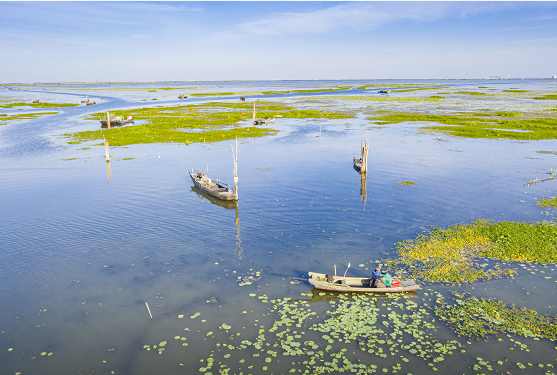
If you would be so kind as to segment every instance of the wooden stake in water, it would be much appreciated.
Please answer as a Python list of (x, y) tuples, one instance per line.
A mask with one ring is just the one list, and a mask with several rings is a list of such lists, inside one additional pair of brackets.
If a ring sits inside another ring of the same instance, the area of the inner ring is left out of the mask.
[(255, 101), (254, 100), (253, 115), (253, 123), (255, 126), (256, 112), (255, 105)]
[(335, 278), (337, 276), (336, 263), (334, 266), (334, 270)]
[(367, 159), (369, 144), (367, 140), (366, 140), (362, 147), (362, 158), (361, 173), (366, 173), (367, 171)]
[(237, 136), (236, 138), (236, 148), (235, 152), (234, 149), (232, 145), (231, 146), (233, 156), (234, 166), (233, 175), (235, 188), (236, 200), (238, 200), (238, 184), (237, 165), (238, 144)]
[(146, 304), (146, 306), (148, 310), (151, 320), (153, 319), (150, 309), (147, 302), (145, 302)]
[(111, 113), (107, 112), (107, 127), (109, 130), (111, 126), (110, 121), (110, 114)]

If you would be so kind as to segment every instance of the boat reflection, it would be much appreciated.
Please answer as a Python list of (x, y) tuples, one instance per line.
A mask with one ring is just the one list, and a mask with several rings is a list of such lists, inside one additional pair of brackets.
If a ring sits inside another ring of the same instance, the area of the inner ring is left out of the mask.
[(191, 191), (195, 193), (200, 198), (203, 203), (206, 199), (212, 204), (222, 207), (228, 210), (235, 209), (235, 216), (236, 238), (236, 247), (235, 252), (241, 260), (242, 256), (243, 249), (241, 248), (240, 225), (238, 203), (238, 201), (229, 200), (229, 201), (219, 199), (213, 196), (206, 193), (194, 186), (191, 186)]
[[(306, 302), (311, 303), (324, 302), (340, 300), (349, 300), (363, 297), (361, 293), (344, 293), (330, 292), (314, 288), (307, 292), (311, 294), (311, 298), (296, 299), (292, 299), (292, 301)], [(375, 294), (370, 293), (368, 294), (363, 294), (369, 298), (375, 298), (377, 306), (377, 301), (382, 300), (405, 298), (410, 299), (418, 299), (420, 298), (417, 292), (409, 292), (407, 293), (381, 294)]]

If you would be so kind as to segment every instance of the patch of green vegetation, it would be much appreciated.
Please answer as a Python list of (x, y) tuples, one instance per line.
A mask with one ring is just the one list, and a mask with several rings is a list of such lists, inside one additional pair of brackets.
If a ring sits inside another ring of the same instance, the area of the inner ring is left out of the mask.
[(550, 207), (554, 209), (557, 209), (557, 197), (550, 197), (552, 198), (545, 197), (541, 197), (536, 204), (536, 205), (541, 207), (545, 209)]
[(445, 99), (445, 98), (444, 96), (434, 95), (435, 96), (431, 96), (428, 98), (435, 99)]
[(391, 90), (391, 93), (395, 93), (408, 92), (426, 90), (437, 90), (441, 88), (443, 88), (443, 86), (435, 86), (433, 87), (419, 88), (401, 89), (395, 89)]
[[(125, 116), (132, 115), (135, 120), (148, 120), (147, 124), (75, 133), (65, 135), (72, 138), (72, 143), (76, 143), (103, 139), (103, 134), (111, 146), (121, 146), (133, 144), (154, 143), (188, 143), (217, 142), (236, 138), (257, 137), (273, 134), (275, 130), (256, 127), (236, 127), (226, 130), (220, 129), (225, 126), (232, 126), (238, 123), (252, 118), (252, 106), (248, 103), (207, 103), (209, 104), (166, 107), (143, 108), (124, 112), (114, 112), (115, 116)], [(258, 104), (259, 113), (263, 112), (270, 117), (295, 118), (324, 118), (328, 119), (353, 118), (353, 115), (333, 112), (305, 110), (295, 110), (291, 107), (277, 103), (267, 103), (263, 102)], [(96, 116), (103, 117), (105, 113), (96, 113), (89, 118), (94, 120)], [(233, 109), (233, 111), (226, 111), (226, 109)]]
[(459, 94), (476, 95), (489, 95), (489, 94), (481, 92), (465, 91), (457, 91), (459, 92), (455, 92), (455, 94)]
[(480, 88), (489, 88), (485, 86), (479, 86), (481, 87), (477, 87)]
[(439, 299), (438, 304), (434, 309), (435, 313), (441, 321), (446, 322), (457, 334), (477, 339), (486, 338), (490, 335), (495, 335), (499, 332), (527, 337), (557, 339), (557, 320), (538, 314), (535, 310), (524, 308), (519, 308), (494, 299), (477, 298), (467, 293), (461, 294), (453, 292), (456, 304), (445, 303), (443, 299)]
[(130, 157), (126, 158), (121, 159), (123, 160), (132, 160), (136, 158), (134, 157)]
[(158, 90), (151, 89), (149, 90), (147, 91), (149, 92), (155, 92)]
[(78, 158), (70, 158), (66, 159), (60, 159), (63, 161), (68, 161), (75, 160)]
[(503, 221), (497, 223), (487, 220), (477, 220), (470, 224), (458, 224), (445, 228), (434, 227), (432, 231), (425, 235), (420, 235), (415, 239), (397, 243), (397, 253), (401, 258), (392, 261), (391, 266), (407, 266), (412, 277), (428, 281), (454, 284), (467, 283), (512, 274), (513, 270), (504, 270), (496, 266), (490, 270), (476, 261), (481, 258), (490, 258), (495, 260), (520, 262), (529, 261), (552, 263), (557, 261), (557, 226), (553, 223), (523, 223)]
[(215, 92), (213, 93), (193, 93), (189, 94), (190, 96), (195, 97), (200, 97), (219, 96), (231, 96), (240, 95), (239, 93), (233, 92)]
[(400, 181), (395, 185), (400, 186), (404, 186), (416, 184), (416, 182), (414, 181)]
[(531, 91), (528, 90), (511, 89), (509, 90), (502, 90), (502, 92), (506, 92), (519, 93), (526, 93)]
[[(379, 120), (388, 123), (415, 122), (432, 122), (441, 124), (447, 126), (427, 126), (422, 128), (422, 130), (442, 132), (444, 134), (462, 137), (475, 138), (498, 138), (522, 140), (557, 139), (557, 118), (496, 119), (492, 114), (476, 113), (457, 115), (435, 115), (412, 113), (399, 112), (370, 118), (373, 121)], [(504, 115), (506, 117), (516, 117), (513, 112), (500, 112), (505, 114), (509, 113), (514, 114), (511, 116)]]
[(499, 112), (495, 115), (502, 117), (521, 117), (522, 115), (521, 113), (513, 112)]
[(68, 107), (72, 107), (77, 106), (80, 104), (55, 103), (57, 104), (51, 103), (35, 103), (15, 102), (17, 103), (12, 103), (8, 104), (0, 105), (0, 108), (10, 108), (15, 107), (26, 106), (36, 108), (51, 108)]
[(441, 100), (437, 98), (425, 97), (399, 97), (377, 96), (324, 96), (319, 98), (320, 99), (342, 100), (355, 101), (371, 101), (402, 102), (437, 102)]
[(548, 154), (550, 154), (557, 155), (557, 152), (549, 151), (537, 151), (537, 153)]
[(57, 112), (45, 112), (41, 113), (31, 113), (27, 114), (11, 115), (5, 115), (7, 114), (0, 115), (0, 125), (7, 125), (9, 121), (19, 120), (24, 119), (31, 119), (47, 115), (57, 114)]
[(542, 100), (557, 100), (557, 94), (549, 94), (542, 97), (534, 97), (531, 99)]
[(78, 149), (79, 150), (86, 150), (91, 148), (89, 147), (85, 147)]

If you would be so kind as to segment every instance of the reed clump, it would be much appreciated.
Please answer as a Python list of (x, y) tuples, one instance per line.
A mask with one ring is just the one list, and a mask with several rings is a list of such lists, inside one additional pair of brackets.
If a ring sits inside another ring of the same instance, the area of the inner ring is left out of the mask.
[(7, 125), (9, 121), (11, 121), (23, 119), (31, 119), (47, 115), (57, 114), (57, 112), (43, 112), (39, 113), (32, 113), (24, 114), (12, 115), (0, 114), (0, 125)]
[(56, 103), (40, 103), (42, 102), (36, 103), (14, 102), (16, 103), (12, 103), (1, 105), (0, 104), (0, 108), (8, 108), (26, 106), (36, 108), (51, 108), (68, 107), (72, 107), (77, 106), (80, 104)]

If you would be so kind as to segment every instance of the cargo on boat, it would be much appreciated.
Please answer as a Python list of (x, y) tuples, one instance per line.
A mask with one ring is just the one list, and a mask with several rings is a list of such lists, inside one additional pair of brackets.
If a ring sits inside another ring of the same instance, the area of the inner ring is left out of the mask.
[(315, 288), (323, 290), (346, 293), (396, 293), (413, 292), (420, 288), (420, 285), (413, 280), (400, 280), (393, 278), (391, 287), (387, 287), (380, 281), (377, 288), (370, 287), (371, 278), (332, 276), (332, 282), (328, 281), (326, 274), (313, 272), (309, 272), (310, 277), (309, 281)]

